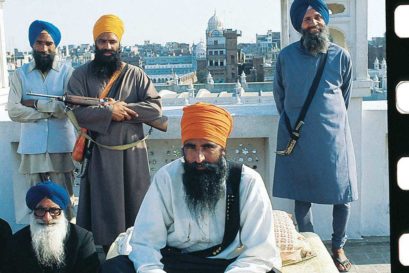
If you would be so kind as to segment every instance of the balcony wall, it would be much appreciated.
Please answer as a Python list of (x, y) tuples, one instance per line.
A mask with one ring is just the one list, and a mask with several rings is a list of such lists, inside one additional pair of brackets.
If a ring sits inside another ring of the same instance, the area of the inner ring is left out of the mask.
[[(362, 103), (362, 97), (358, 90), (350, 103), (349, 115), (358, 164), (360, 199), (352, 204), (352, 212), (348, 234), (349, 238), (358, 238), (362, 236), (379, 235), (389, 235), (389, 215), (387, 153), (386, 103), (380, 105), (369, 102)], [(270, 100), (259, 100), (236, 104), (232, 100), (225, 107), (233, 114), (235, 126), (228, 144), (227, 156), (231, 159), (242, 162), (258, 170), (264, 179), (267, 189), (271, 193), (275, 159), (276, 133), (278, 118), (274, 103)], [(20, 125), (10, 121), (4, 108), (6, 90), (0, 93), (0, 121), (0, 161), (0, 189), (0, 217), (5, 219), (12, 225), (14, 232), (23, 226), (15, 221), (14, 205), (25, 205), (21, 201), (14, 203), (13, 182), (19, 181), (23, 178), (17, 172), (20, 158), (16, 152), (20, 131)], [(165, 113), (169, 118), (169, 129), (167, 133), (154, 131), (148, 140), (150, 165), (152, 174), (165, 164), (180, 156), (180, 130), (179, 126), (183, 106), (165, 106)], [(329, 239), (332, 232), (331, 222), (332, 216), (332, 207), (327, 205), (314, 205), (313, 209), (316, 232), (324, 239)], [(272, 198), (273, 208), (282, 209), (292, 213), (293, 209), (293, 202), (285, 199)]]

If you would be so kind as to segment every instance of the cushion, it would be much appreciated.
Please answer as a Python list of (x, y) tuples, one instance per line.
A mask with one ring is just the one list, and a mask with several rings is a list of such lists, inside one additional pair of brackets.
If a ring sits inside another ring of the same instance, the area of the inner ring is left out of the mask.
[(274, 231), (276, 240), (277, 246), (280, 250), (281, 257), (283, 266), (300, 262), (311, 258), (315, 256), (309, 244), (301, 234), (296, 231), (295, 226), (289, 214), (286, 212), (278, 210), (273, 210)]

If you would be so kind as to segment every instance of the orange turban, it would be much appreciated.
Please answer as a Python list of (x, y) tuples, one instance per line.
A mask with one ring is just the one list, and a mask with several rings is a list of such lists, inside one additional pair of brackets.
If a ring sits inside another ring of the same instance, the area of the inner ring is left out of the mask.
[(103, 33), (107, 32), (111, 32), (115, 34), (118, 38), (120, 41), (124, 32), (124, 25), (122, 21), (118, 16), (110, 14), (107, 15), (104, 15), (99, 18), (96, 22), (93, 29), (93, 33), (94, 41), (98, 38), (97, 37)]
[(226, 141), (232, 130), (233, 120), (229, 112), (222, 108), (211, 104), (199, 102), (193, 105), (187, 106), (183, 108), (183, 115), (181, 121), (181, 127), (182, 145), (189, 139), (205, 139), (220, 145), (224, 148), (226, 147)]

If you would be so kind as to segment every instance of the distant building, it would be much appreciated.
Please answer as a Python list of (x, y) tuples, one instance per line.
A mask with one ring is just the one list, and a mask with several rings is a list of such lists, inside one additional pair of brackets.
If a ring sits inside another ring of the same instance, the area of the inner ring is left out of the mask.
[(184, 75), (192, 73), (196, 71), (196, 60), (194, 55), (187, 55), (183, 56), (166, 56), (148, 57), (144, 57), (143, 60), (144, 65), (143, 67), (146, 74), (151, 78), (154, 83), (163, 83), (165, 84), (169, 81), (173, 80), (177, 77), (179, 78), (184, 76)]
[(386, 42), (385, 37), (372, 37), (372, 39), (368, 41), (368, 67), (372, 67), (375, 61), (375, 59), (381, 60), (385, 58), (386, 58)]
[(273, 32), (272, 30), (268, 30), (266, 34), (256, 34), (256, 43), (257, 53), (262, 56), (264, 56), (266, 60), (270, 61), (274, 61), (276, 60), (281, 47), (281, 41), (280, 32)]
[(239, 76), (238, 71), (238, 58), (237, 37), (241, 36), (241, 31), (229, 29), (224, 29), (222, 22), (215, 13), (208, 21), (208, 26), (206, 30), (206, 48), (207, 70), (212, 76), (215, 83), (229, 83), (236, 82)]
[(368, 68), (368, 73), (372, 81), (371, 92), (371, 96), (367, 97), (364, 97), (364, 100), (386, 100), (387, 94), (387, 66), (385, 58), (384, 60), (383, 58), (381, 62), (376, 58), (373, 64), (373, 68)]

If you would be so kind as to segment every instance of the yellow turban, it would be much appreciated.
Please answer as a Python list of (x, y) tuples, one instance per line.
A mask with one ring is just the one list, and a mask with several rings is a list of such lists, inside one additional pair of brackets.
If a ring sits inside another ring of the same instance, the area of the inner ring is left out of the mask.
[(119, 41), (120, 41), (124, 32), (124, 25), (122, 21), (118, 16), (110, 14), (106, 15), (104, 15), (99, 18), (96, 22), (93, 29), (93, 33), (94, 41), (98, 38), (97, 37), (103, 33), (107, 32), (111, 32), (113, 33), (118, 37)]
[(200, 102), (193, 105), (187, 106), (183, 108), (183, 115), (181, 121), (181, 127), (182, 145), (189, 139), (205, 139), (220, 145), (224, 148), (226, 147), (226, 141), (232, 130), (233, 124), (233, 120), (229, 112), (224, 109), (214, 105), (206, 103), (200, 103)]

